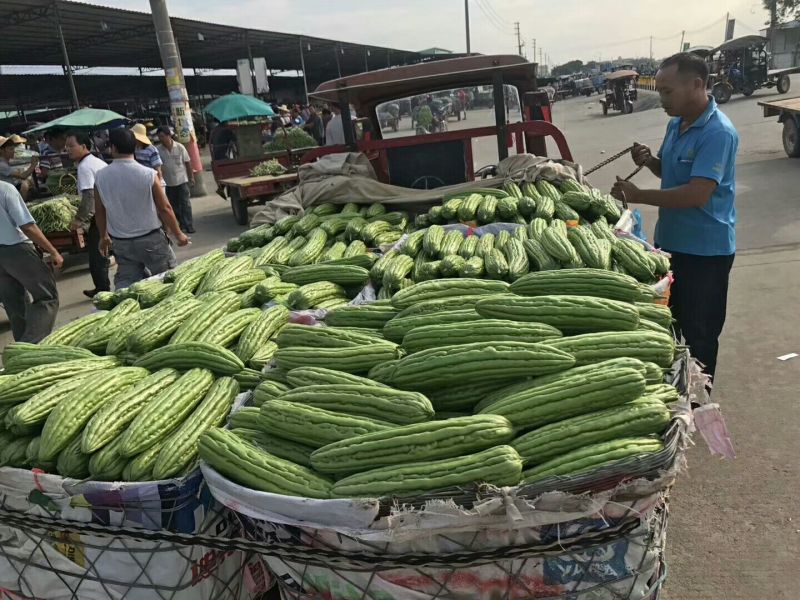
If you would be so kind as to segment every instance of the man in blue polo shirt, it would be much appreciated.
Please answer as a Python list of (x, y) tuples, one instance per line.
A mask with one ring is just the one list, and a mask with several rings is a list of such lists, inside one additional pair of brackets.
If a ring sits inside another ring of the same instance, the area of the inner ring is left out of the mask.
[(713, 377), (717, 361), (718, 339), (725, 321), (729, 275), (735, 255), (735, 162), (738, 145), (738, 134), (728, 118), (719, 110), (713, 98), (707, 95), (708, 66), (702, 59), (692, 53), (681, 53), (664, 60), (656, 76), (656, 84), (665, 112), (671, 116), (661, 148), (656, 158), (645, 145), (636, 144), (632, 152), (634, 163), (648, 167), (661, 181), (661, 190), (644, 190), (618, 177), (611, 194), (630, 203), (649, 204), (660, 208), (655, 233), (656, 245), (671, 253), (674, 282), (671, 289), (670, 303), (678, 334), (683, 336), (693, 355), (705, 365), (705, 371)]

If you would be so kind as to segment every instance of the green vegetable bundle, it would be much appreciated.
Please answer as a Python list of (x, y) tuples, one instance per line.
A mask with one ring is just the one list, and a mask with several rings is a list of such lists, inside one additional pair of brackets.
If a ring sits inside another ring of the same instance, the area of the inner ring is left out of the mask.
[(69, 198), (63, 196), (28, 206), (31, 214), (40, 228), (45, 234), (60, 231), (67, 231), (77, 212), (77, 208), (72, 203)]

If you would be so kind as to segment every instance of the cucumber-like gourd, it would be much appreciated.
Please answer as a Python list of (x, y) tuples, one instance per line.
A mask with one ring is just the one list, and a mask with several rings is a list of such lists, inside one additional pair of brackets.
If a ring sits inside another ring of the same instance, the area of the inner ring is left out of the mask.
[(132, 457), (149, 449), (165, 438), (184, 421), (202, 399), (214, 381), (214, 375), (206, 369), (194, 368), (187, 371), (177, 380), (153, 398), (133, 420), (123, 435), (124, 439), (118, 451), (125, 457)]
[(351, 373), (366, 373), (374, 366), (382, 362), (399, 358), (399, 348), (394, 344), (381, 341), (373, 341), (356, 347), (334, 348), (323, 348), (303, 346), (284, 348), (279, 348), (275, 355), (275, 359), (279, 368), (290, 370), (302, 366), (318, 366)]
[(233, 378), (224, 377), (216, 380), (210, 388), (203, 399), (194, 411), (177, 429), (166, 441), (155, 461), (153, 468), (153, 479), (160, 480), (169, 478), (183, 473), (196, 459), (198, 452), (198, 440), (205, 431), (223, 424), (230, 410), (234, 399), (239, 391), (239, 386)]
[(465, 486), (476, 483), (488, 483), (499, 487), (516, 485), (521, 478), (522, 461), (514, 449), (506, 445), (499, 445), (480, 452), (466, 455), (461, 457), (396, 465), (374, 469), (346, 477), (337, 481), (332, 487), (333, 497), (376, 497), (397, 496), (410, 497), (441, 489)]
[(528, 296), (487, 298), (479, 301), (474, 309), (485, 318), (542, 323), (553, 326), (568, 335), (598, 331), (632, 331), (637, 328), (639, 321), (639, 314), (635, 306), (621, 301), (585, 296), (559, 295), (549, 296)]
[(126, 427), (152, 399), (178, 379), (179, 373), (172, 369), (161, 369), (144, 378), (132, 386), (115, 394), (94, 414), (85, 427), (82, 434), (82, 451), (88, 454), (95, 452), (123, 433)]
[(516, 449), (526, 465), (540, 464), (586, 445), (606, 442), (623, 437), (646, 436), (663, 432), (670, 420), (670, 412), (662, 402), (645, 396), (625, 404), (558, 421), (531, 431), (515, 439), (510, 445)]
[(316, 448), (338, 441), (364, 434), (394, 428), (394, 424), (388, 422), (321, 409), (306, 405), (277, 399), (265, 402), (260, 408), (259, 428), (271, 434)]
[(148, 376), (149, 372), (145, 369), (136, 367), (119, 367), (107, 371), (98, 376), (90, 387), (75, 390), (68, 394), (49, 414), (42, 431), (39, 453), (39, 460), (44, 463), (55, 459), (71, 440), (80, 434), (86, 424), (101, 407), (112, 392), (122, 391)]
[(514, 434), (514, 429), (506, 418), (491, 415), (481, 416), (467, 416), (459, 418), (408, 425), (346, 439), (320, 448), (312, 453), (311, 461), (314, 468), (325, 473), (343, 474), (358, 472), (391, 465), (458, 457), (510, 442)]
[(413, 353), (432, 348), (466, 343), (516, 341), (534, 343), (562, 337), (561, 332), (553, 326), (542, 323), (532, 322), (518, 322), (510, 320), (488, 318), (473, 322), (440, 324), (423, 326), (412, 329), (404, 336), (402, 346), (406, 352)]
[(633, 302), (640, 294), (638, 284), (634, 278), (626, 275), (605, 270), (585, 268), (530, 273), (511, 284), (510, 291), (516, 294), (526, 296), (542, 296), (560, 294), (601, 297), (628, 302)]
[(551, 476), (572, 476), (612, 464), (618, 461), (632, 457), (655, 453), (663, 450), (664, 446), (662, 442), (656, 438), (650, 437), (629, 437), (607, 442), (588, 445), (572, 451), (523, 472), (522, 484), (529, 484)]
[[(288, 323), (290, 316), (289, 310), (285, 306), (276, 305), (264, 311), (244, 329), (236, 347), (236, 355), (243, 361), (249, 361), (261, 346), (265, 344), (284, 326)], [(298, 291), (309, 286), (302, 286)]]
[(521, 430), (534, 428), (567, 418), (623, 404), (642, 395), (646, 385), (644, 377), (639, 371), (626, 367), (600, 369), (580, 375), (565, 378), (552, 383), (522, 390), (506, 397), (483, 409), (480, 414), (495, 414), (505, 416), (516, 427)]
[(438, 299), (454, 296), (479, 295), (488, 295), (506, 292), (508, 288), (508, 284), (504, 282), (475, 279), (457, 278), (459, 279), (443, 279), (418, 283), (395, 294), (391, 299), (392, 305), (399, 309), (403, 309), (423, 301)]
[(451, 385), (465, 385), (470, 382), (503, 381), (512, 378), (546, 374), (563, 370), (573, 366), (575, 360), (573, 356), (549, 344), (554, 344), (559, 340), (552, 340), (547, 344), (518, 342), (481, 342), (447, 346), (429, 349), (401, 358), (395, 367), (392, 376), (392, 384), (401, 389), (421, 390), (434, 389)]
[(663, 368), (667, 368), (672, 365), (675, 349), (674, 341), (671, 336), (651, 331), (638, 330), (634, 331), (609, 331), (584, 334), (562, 338), (548, 342), (553, 346), (574, 355), (577, 366), (593, 363), (612, 358), (623, 357), (629, 357), (636, 358), (644, 362), (652, 362)]
[(280, 396), (280, 400), (302, 404), (335, 412), (366, 417), (401, 425), (428, 421), (434, 416), (434, 410), (429, 400), (420, 393), (397, 390), (380, 384), (367, 385), (355, 384), (325, 384), (300, 387), (287, 392)]
[(360, 385), (375, 385), (375, 382), (367, 378), (335, 370), (319, 367), (310, 367), (307, 366), (295, 368), (288, 372), (287, 377), (290, 386), (296, 388), (304, 386), (337, 384)]
[(196, 368), (206, 369), (218, 375), (232, 375), (244, 369), (244, 363), (231, 351), (219, 346), (205, 342), (192, 341), (173, 344), (152, 350), (135, 361), (134, 366), (155, 370), (159, 368), (171, 368), (181, 370)]
[(327, 325), (339, 327), (362, 327), (380, 329), (400, 311), (388, 301), (360, 305), (346, 306), (329, 311), (325, 317), (325, 321)]
[(258, 429), (234, 428), (231, 432), (246, 441), (273, 455), (296, 464), (311, 468), (311, 462), (310, 457), (314, 450), (314, 448), (295, 442), (274, 436)]
[(82, 373), (105, 370), (119, 366), (120, 362), (116, 357), (97, 357), (93, 358), (78, 359), (32, 367), (26, 370), (3, 379), (0, 383), (0, 406), (18, 404), (31, 398), (36, 394), (56, 383), (73, 377)]
[(198, 443), (199, 454), (202, 459), (216, 470), (236, 483), (252, 489), (279, 494), (315, 498), (330, 498), (331, 482), (313, 472), (309, 469), (268, 453), (233, 433), (219, 428), (212, 428), (203, 434)]

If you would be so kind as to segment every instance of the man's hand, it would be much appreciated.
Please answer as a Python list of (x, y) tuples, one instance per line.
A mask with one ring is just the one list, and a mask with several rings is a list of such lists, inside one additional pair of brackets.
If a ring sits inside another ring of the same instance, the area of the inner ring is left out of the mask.
[(636, 185), (617, 176), (617, 180), (614, 184), (611, 191), (611, 195), (615, 198), (621, 201), (623, 200), (629, 203), (635, 203), (637, 202), (636, 198), (640, 189)]
[(110, 255), (110, 251), (112, 246), (112, 241), (110, 237), (106, 235), (100, 239), (99, 245), (99, 249), (102, 256), (107, 257)]
[(632, 159), (637, 166), (646, 166), (653, 158), (650, 148), (648, 146), (635, 142), (631, 153)]
[(177, 237), (176, 235), (176, 242), (179, 247), (187, 246), (190, 242), (190, 238), (181, 232)]
[(48, 255), (48, 262), (52, 265), (54, 269), (60, 269), (62, 266), (64, 261), (63, 257), (60, 253), (56, 252)]
[(33, 155), (35, 156), (31, 156), (31, 158), (30, 163), (32, 167), (36, 167), (36, 166), (39, 162), (39, 156)]
[(83, 222), (77, 219), (74, 219), (71, 224), (70, 226), (70, 230), (72, 231), (76, 231), (83, 228)]

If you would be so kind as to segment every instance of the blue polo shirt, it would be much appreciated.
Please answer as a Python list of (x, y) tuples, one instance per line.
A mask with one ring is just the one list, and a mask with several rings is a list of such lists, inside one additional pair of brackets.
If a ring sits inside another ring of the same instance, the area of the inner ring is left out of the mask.
[(691, 178), (699, 177), (713, 180), (718, 184), (708, 202), (704, 206), (693, 208), (659, 208), (659, 217), (655, 231), (655, 241), (658, 246), (669, 251), (705, 256), (730, 255), (735, 252), (735, 163), (738, 146), (738, 134), (728, 117), (719, 110), (714, 99), (710, 96), (708, 106), (699, 118), (684, 132), (680, 133), (681, 117), (675, 117), (670, 120), (665, 137), (658, 155), (661, 160), (661, 190), (688, 184)]

